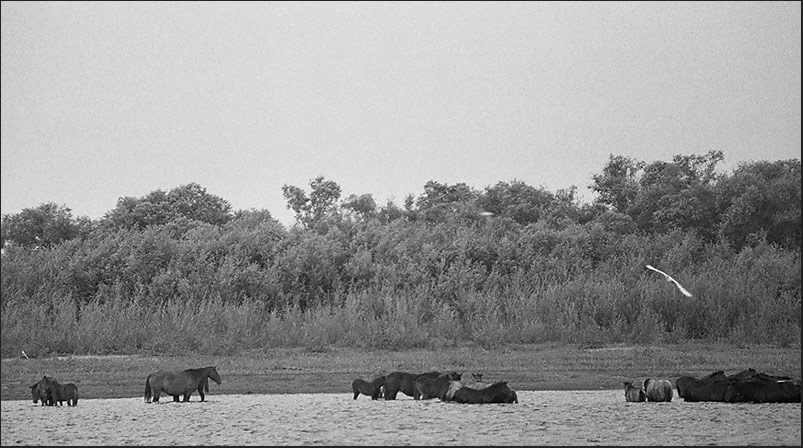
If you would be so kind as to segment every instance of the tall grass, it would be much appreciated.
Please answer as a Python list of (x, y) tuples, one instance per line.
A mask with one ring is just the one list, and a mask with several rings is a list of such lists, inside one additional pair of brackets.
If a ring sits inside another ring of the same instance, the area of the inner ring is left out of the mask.
[(54, 294), (39, 302), (20, 297), (4, 297), (2, 313), (2, 356), (18, 356), (21, 350), (38, 357), (50, 353), (98, 354), (147, 352), (174, 354), (194, 353), (225, 354), (268, 347), (304, 347), (312, 351), (325, 350), (327, 346), (397, 349), (450, 346), (471, 341), (488, 349), (509, 343), (568, 342), (592, 345), (616, 342), (648, 343), (676, 341), (682, 339), (706, 339), (740, 344), (759, 343), (800, 346), (801, 305), (799, 291), (782, 289), (778, 284), (799, 282), (800, 258), (795, 254), (762, 244), (730, 258), (713, 248), (697, 264), (672, 263), (673, 253), (667, 253), (661, 264), (674, 266), (673, 275), (695, 294), (693, 298), (684, 297), (669, 283), (637, 267), (619, 270), (600, 267), (556, 283), (539, 277), (538, 273), (523, 270), (496, 280), (490, 277), (479, 289), (469, 280), (470, 270), (449, 273), (451, 282), (424, 284), (408, 289), (395, 289), (379, 285), (362, 289), (304, 309), (293, 303), (281, 308), (270, 308), (257, 298), (226, 302), (216, 293), (193, 301), (175, 297), (158, 304), (141, 302), (113, 289), (87, 303)]
[[(594, 225), (554, 228), (538, 223), (522, 227), (503, 226), (501, 221), (469, 227), (408, 224), (369, 225), (325, 234), (297, 233), (275, 241), (259, 241), (259, 234), (206, 228), (178, 237), (160, 228), (100, 235), (82, 242), (70, 241), (50, 250), (12, 251), (3, 254), (0, 309), (1, 356), (58, 353), (95, 354), (144, 352), (180, 354), (191, 352), (223, 354), (268, 347), (300, 347), (317, 352), (329, 346), (399, 349), (460, 345), (470, 342), (489, 349), (512, 343), (571, 342), (590, 346), (615, 342), (655, 343), (691, 339), (800, 346), (800, 252), (760, 241), (736, 251), (724, 243), (705, 243), (691, 231), (648, 235), (615, 233)], [(651, 263), (678, 279), (695, 297), (687, 298), (661, 276), (644, 268)]]

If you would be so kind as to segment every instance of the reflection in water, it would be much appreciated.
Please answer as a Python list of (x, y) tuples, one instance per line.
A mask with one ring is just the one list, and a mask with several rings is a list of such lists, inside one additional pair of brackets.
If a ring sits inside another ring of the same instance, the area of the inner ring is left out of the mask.
[(801, 445), (801, 404), (688, 403), (676, 398), (671, 402), (625, 402), (622, 390), (601, 391), (518, 391), (520, 404), (495, 404), (475, 405), (444, 403), (437, 400), (417, 401), (405, 396), (395, 401), (371, 400), (366, 396), (352, 401), (352, 394), (208, 395), (205, 402), (145, 404), (141, 397), (120, 399), (83, 399), (76, 408), (42, 407), (27, 401), (1, 401), (2, 445), (262, 445), (533, 445)]

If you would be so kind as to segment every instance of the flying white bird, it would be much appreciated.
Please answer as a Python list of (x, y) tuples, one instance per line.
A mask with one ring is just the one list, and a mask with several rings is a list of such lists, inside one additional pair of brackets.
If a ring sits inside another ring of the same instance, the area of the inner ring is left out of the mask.
[(668, 281), (673, 282), (677, 287), (684, 295), (688, 297), (692, 297), (692, 294), (683, 287), (683, 286), (670, 276), (662, 271), (659, 270), (650, 265), (646, 265), (647, 268), (657, 272), (665, 276), (667, 280)]

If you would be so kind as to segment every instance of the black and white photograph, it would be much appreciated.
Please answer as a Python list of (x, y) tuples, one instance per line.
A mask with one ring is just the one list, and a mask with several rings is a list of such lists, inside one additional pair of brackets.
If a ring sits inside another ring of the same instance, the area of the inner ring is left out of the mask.
[(0, 17), (2, 73), (0, 135), (0, 440), (1, 446), (256, 445), (296, 446), (393, 445), (801, 446), (801, 1), (2, 1)]

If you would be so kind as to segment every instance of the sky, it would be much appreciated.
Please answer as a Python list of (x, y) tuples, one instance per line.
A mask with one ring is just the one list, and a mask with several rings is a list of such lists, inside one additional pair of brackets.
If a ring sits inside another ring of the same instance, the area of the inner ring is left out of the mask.
[(294, 221), (281, 190), (286, 183), (310, 191), (309, 183), (319, 175), (340, 185), (342, 196), (371, 194), (379, 206), (391, 201), (402, 207), (406, 195), (421, 196), (425, 182), (464, 183), (479, 190), (513, 179), (554, 192), (575, 186), (581, 202), (593, 201), (592, 176), (601, 173), (611, 154), (650, 162), (718, 150), (725, 155), (719, 171), (730, 172), (743, 163), (801, 158), (801, 2), (72, 2), (2, 2), (1, 206), (3, 216), (51, 202), (69, 207), (74, 215), (97, 219), (116, 207), (118, 200), (195, 183), (230, 203), (233, 210), (266, 209), (284, 225)]

